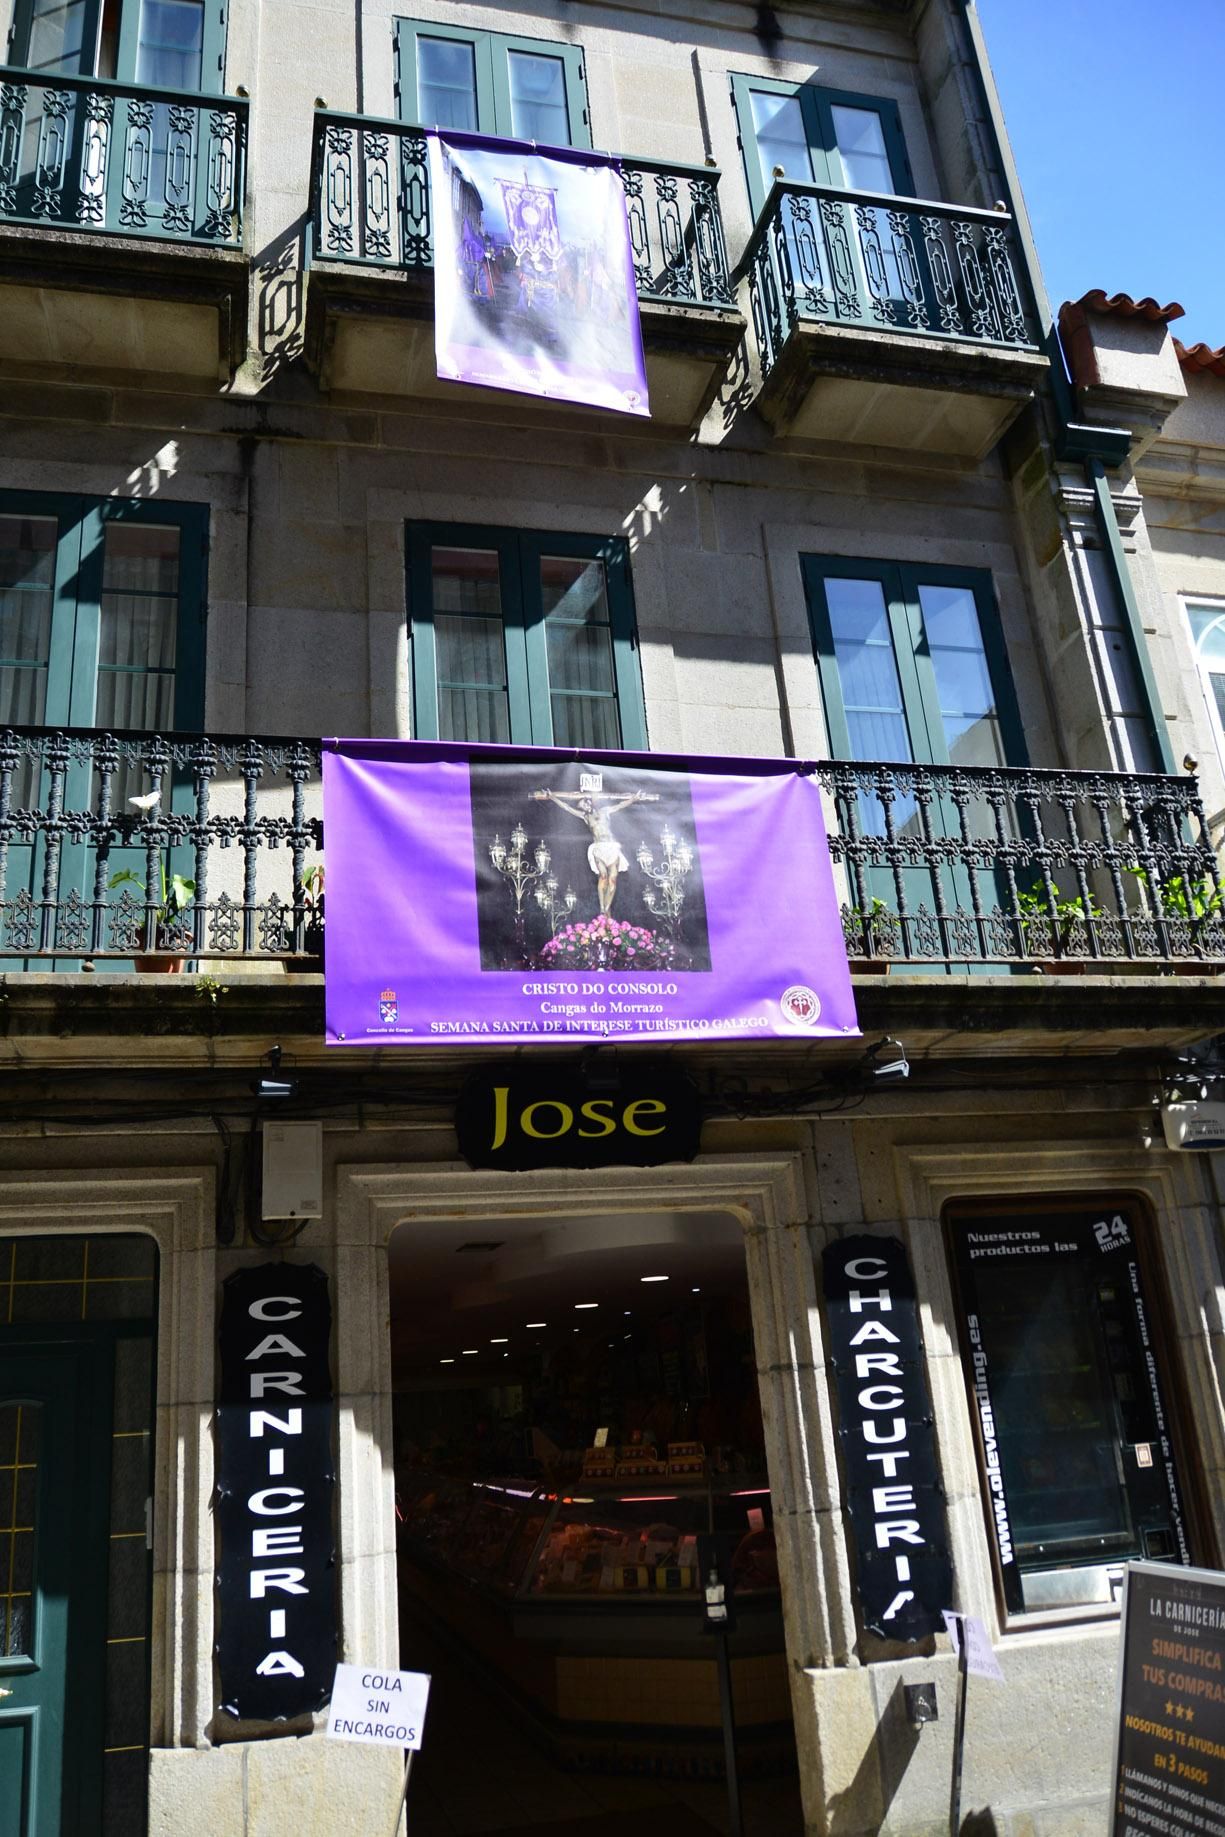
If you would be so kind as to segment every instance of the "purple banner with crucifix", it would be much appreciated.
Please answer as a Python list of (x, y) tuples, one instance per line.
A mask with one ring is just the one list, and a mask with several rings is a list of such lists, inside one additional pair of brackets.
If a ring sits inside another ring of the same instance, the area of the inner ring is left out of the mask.
[(490, 1041), (742, 1039), (843, 1037), (859, 1033), (817, 781), (788, 760), (663, 760), (653, 755), (372, 740), (324, 741), (327, 1039), (330, 1044), (419, 1045)]
[(531, 144), (455, 133), (428, 135), (434, 248), (436, 364), (439, 377), (646, 416), (649, 410), (639, 314), (623, 187), (616, 167), (605, 155), (562, 149), (539, 151)]

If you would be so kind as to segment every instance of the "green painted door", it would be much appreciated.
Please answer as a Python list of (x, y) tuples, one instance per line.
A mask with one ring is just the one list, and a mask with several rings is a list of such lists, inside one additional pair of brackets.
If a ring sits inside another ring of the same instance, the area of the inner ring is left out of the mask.
[(0, 1350), (0, 1692), (0, 1809), (0, 1829), (9, 1837), (95, 1837), (101, 1830), (101, 1726), (105, 1689), (105, 1618), (111, 1397), (110, 1362), (95, 1341), (28, 1343)]

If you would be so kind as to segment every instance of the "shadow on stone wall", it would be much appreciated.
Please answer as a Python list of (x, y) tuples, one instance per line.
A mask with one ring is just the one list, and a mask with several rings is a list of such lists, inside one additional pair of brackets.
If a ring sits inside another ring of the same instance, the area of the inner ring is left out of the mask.
[(876, 1742), (864, 1755), (851, 1785), (842, 1793), (834, 1795), (829, 1804), (829, 1837), (864, 1837), (865, 1832), (878, 1829), (886, 1821), (889, 1809), (921, 1738), (921, 1731), (912, 1724), (906, 1712), (903, 1685), (900, 1680), (891, 1695), (878, 1725)]
[(305, 312), (304, 298), (305, 248), (307, 217), (305, 213), (261, 251), (256, 260), (257, 283), (257, 347), (261, 383), (268, 384), (288, 364), (293, 363), (303, 355)]

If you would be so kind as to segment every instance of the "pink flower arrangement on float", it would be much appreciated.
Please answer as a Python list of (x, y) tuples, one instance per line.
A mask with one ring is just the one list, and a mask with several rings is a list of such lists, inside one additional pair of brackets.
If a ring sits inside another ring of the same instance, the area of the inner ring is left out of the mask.
[(603, 914), (594, 919), (566, 926), (545, 944), (539, 954), (542, 967), (624, 968), (655, 969), (671, 967), (675, 954), (674, 942), (642, 927)]

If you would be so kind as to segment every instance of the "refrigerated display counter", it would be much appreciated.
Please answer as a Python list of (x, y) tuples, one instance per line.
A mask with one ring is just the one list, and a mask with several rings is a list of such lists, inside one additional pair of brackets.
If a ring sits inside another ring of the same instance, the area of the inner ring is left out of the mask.
[(714, 1636), (706, 1628), (698, 1538), (715, 1533), (731, 1567), (733, 1628), (728, 1636), (735, 1715), (742, 1766), (767, 1768), (793, 1748), (771, 1502), (767, 1483), (749, 1476), (687, 1477), (656, 1486), (631, 1477), (597, 1482), (589, 1476), (568, 1493), (535, 1479), (501, 1476), (476, 1480), (415, 1471), (401, 1477), (398, 1496), (403, 1663), (412, 1664), (412, 1621), (421, 1615), (461, 1644), (570, 1765), (717, 1774), (721, 1765), (721, 1720)]

